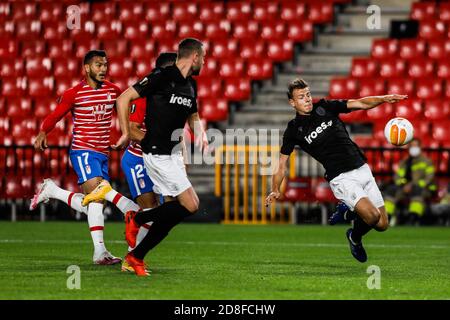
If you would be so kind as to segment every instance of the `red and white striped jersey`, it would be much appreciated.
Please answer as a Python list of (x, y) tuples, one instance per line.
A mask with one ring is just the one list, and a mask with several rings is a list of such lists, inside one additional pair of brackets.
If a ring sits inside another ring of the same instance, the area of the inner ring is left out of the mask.
[[(141, 125), (141, 129), (145, 132), (146, 131), (144, 122), (145, 118), (146, 110), (146, 98), (140, 98), (133, 101), (131, 106), (130, 115), (130, 121), (137, 123)], [(127, 151), (136, 156), (142, 157), (142, 150), (140, 144), (133, 141), (129, 144)]]
[(65, 91), (62, 96), (55, 111), (48, 115), (42, 124), (41, 129), (47, 133), (53, 129), (58, 121), (64, 117), (70, 110), (73, 117), (73, 137), (71, 149), (76, 150), (93, 150), (107, 155), (109, 151), (113, 108), (117, 99), (121, 92), (118, 86), (108, 81), (104, 81), (99, 89), (94, 89), (87, 84), (85, 79), (76, 86)]

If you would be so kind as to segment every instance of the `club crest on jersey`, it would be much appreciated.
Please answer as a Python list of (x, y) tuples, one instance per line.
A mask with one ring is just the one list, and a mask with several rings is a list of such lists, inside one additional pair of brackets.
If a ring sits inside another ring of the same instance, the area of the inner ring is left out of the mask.
[(190, 108), (191, 106), (192, 108), (192, 100), (189, 98), (184, 98), (180, 96), (175, 96), (177, 95), (173, 94), (172, 95), (169, 102), (171, 104), (177, 104), (186, 106)]
[(330, 121), (326, 122), (322, 122), (320, 126), (319, 126), (314, 130), (307, 136), (304, 137), (306, 141), (310, 144), (314, 141), (313, 140), (317, 138), (319, 134), (320, 134), (326, 130), (328, 128), (332, 126), (333, 122), (331, 119)]
[(85, 170), (87, 174), (91, 174), (91, 169), (89, 165), (86, 165), (85, 168)]
[(141, 189), (144, 188), (145, 188), (145, 183), (144, 179), (139, 179), (139, 184)]

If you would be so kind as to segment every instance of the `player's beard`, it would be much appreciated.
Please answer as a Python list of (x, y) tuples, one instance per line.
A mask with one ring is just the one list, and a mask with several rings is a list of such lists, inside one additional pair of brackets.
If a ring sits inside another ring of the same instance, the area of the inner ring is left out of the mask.
[(90, 70), (89, 74), (88, 74), (91, 79), (95, 82), (100, 85), (105, 81), (103, 80), (98, 80), (97, 77), (99, 74), (100, 73), (95, 73), (91, 71)]
[(201, 68), (201, 66), (199, 65), (193, 65), (192, 67), (192, 71), (191, 75), (192, 75), (196, 76), (200, 74)]

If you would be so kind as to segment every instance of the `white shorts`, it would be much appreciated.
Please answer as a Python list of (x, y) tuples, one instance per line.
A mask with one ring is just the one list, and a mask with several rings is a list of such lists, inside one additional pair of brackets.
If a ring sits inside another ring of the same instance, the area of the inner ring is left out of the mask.
[(384, 201), (381, 193), (369, 167), (368, 164), (365, 164), (358, 168), (341, 174), (330, 181), (330, 186), (336, 198), (343, 202), (353, 211), (357, 203), (361, 198), (365, 197), (369, 198), (373, 205), (377, 208), (384, 206)]
[(188, 179), (182, 154), (181, 152), (170, 155), (161, 155), (147, 154), (143, 153), (144, 162), (148, 175), (154, 184), (153, 191), (158, 194), (175, 197), (179, 195), (190, 187), (192, 186)]

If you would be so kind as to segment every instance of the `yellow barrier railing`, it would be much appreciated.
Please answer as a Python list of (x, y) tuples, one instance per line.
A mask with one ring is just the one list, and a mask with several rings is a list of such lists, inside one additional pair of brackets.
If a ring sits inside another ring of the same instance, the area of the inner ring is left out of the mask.
[[(270, 206), (270, 212), (265, 205), (265, 199), (269, 192), (271, 187), (271, 175), (276, 167), (278, 161), (280, 146), (264, 146), (226, 145), (216, 148), (215, 183), (215, 195), (223, 198), (224, 210), (224, 216), (223, 223), (248, 224), (289, 223), (293, 222), (293, 216), (294, 212), (292, 204), (278, 201)], [(290, 156), (289, 167), (289, 177), (295, 177), (296, 152)], [(281, 189), (284, 191), (284, 183)], [(272, 161), (269, 161), (269, 154)]]

